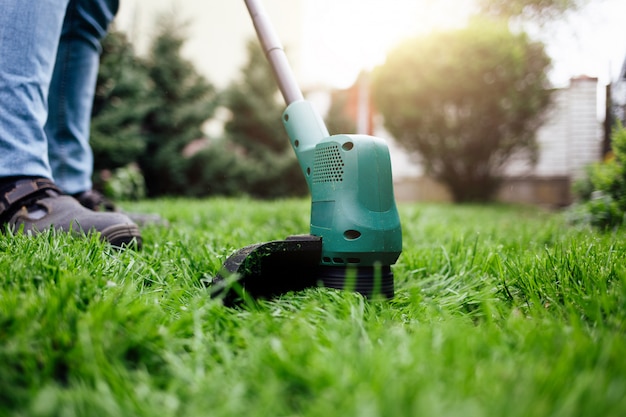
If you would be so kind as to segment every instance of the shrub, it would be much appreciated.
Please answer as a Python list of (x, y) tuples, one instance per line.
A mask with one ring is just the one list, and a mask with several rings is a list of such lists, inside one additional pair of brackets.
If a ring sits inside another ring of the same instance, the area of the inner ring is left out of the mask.
[(114, 170), (109, 178), (105, 180), (103, 188), (106, 195), (115, 200), (138, 200), (146, 197), (146, 189), (144, 179), (139, 167), (135, 164), (130, 164), (128, 165)]
[[(575, 190), (583, 201), (572, 210), (574, 220), (578, 222), (584, 222), (600, 228), (613, 228), (624, 224), (626, 213), (626, 129), (619, 123), (612, 133), (612, 155), (604, 162), (591, 165), (588, 170), (588, 179), (579, 181)], [(593, 190), (590, 194), (589, 189)]]

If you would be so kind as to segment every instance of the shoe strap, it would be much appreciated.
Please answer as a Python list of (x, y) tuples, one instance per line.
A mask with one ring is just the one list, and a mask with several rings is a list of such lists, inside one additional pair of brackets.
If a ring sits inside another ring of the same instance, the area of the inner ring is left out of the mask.
[(114, 203), (107, 199), (103, 194), (95, 190), (91, 189), (80, 193), (71, 195), (77, 200), (85, 207), (91, 210), (96, 211), (106, 211), (110, 212), (116, 210)]
[(29, 179), (18, 180), (0, 191), (0, 224), (7, 220), (3, 218), (14, 213), (21, 204), (27, 200), (42, 195), (46, 190), (51, 190), (61, 195), (62, 193), (59, 188), (51, 180), (43, 178), (33, 178)]

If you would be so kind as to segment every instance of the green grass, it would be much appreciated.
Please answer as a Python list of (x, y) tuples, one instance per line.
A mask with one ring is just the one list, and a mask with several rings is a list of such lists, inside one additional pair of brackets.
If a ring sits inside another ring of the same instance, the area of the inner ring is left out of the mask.
[(236, 247), (308, 232), (309, 203), (303, 199), (274, 202), (217, 199), (206, 201), (172, 200), (142, 202), (131, 209), (160, 213), (170, 221), (170, 227), (149, 226), (143, 231), (145, 247), (142, 252), (116, 252), (94, 238), (87, 240), (49, 233), (37, 238), (0, 235), (0, 416), (426, 416), (626, 416), (626, 242), (624, 229), (605, 234), (567, 226), (561, 216), (528, 208), (497, 206), (400, 205), (404, 236), (404, 251), (395, 268), (396, 296), (392, 301), (367, 301), (355, 294), (315, 288), (243, 308), (230, 309), (211, 299), (200, 281), (214, 276), (225, 259)]

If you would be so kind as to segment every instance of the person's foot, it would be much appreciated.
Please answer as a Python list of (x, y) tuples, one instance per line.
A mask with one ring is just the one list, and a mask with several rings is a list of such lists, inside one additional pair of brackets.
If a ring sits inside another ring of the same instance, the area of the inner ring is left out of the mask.
[(145, 213), (125, 212), (118, 210), (114, 203), (108, 199), (100, 192), (94, 189), (71, 195), (80, 203), (80, 204), (89, 209), (98, 212), (119, 212), (124, 214), (134, 222), (140, 226), (150, 225), (168, 225), (167, 221), (157, 214), (153, 213)]
[(100, 234), (101, 239), (117, 247), (132, 247), (141, 248), (142, 240), (138, 226), (124, 214), (112, 212), (95, 212), (84, 207), (74, 198), (68, 195), (64, 195), (52, 181), (44, 178), (20, 179), (0, 189), (0, 225), (3, 231), (7, 225), (12, 230), (35, 234), (51, 228), (66, 232), (85, 234), (96, 232)]

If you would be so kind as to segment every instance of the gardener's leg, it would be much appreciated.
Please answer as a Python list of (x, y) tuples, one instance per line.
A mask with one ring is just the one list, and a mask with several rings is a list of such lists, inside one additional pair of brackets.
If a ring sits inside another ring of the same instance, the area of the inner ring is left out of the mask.
[(45, 130), (49, 143), (48, 154), (53, 177), (58, 186), (69, 194), (81, 193), (92, 189), (93, 155), (89, 143), (90, 124), (91, 114), (99, 65), (99, 57), (101, 50), (100, 41), (106, 35), (107, 29), (118, 9), (118, 0), (70, 0), (62, 27), (61, 35), (49, 96), (49, 115)]
[(25, 176), (52, 178), (48, 157), (47, 141), (43, 127), (47, 117), (47, 97), (63, 20), (68, 0), (43, 0), (33, 1), (11, 0), (0, 0), (0, 82), (0, 177)]
[(135, 240), (140, 245), (141, 240), (137, 226), (125, 216), (117, 213), (95, 213), (83, 207), (71, 197), (62, 194), (53, 181), (48, 156), (48, 141), (44, 131), (47, 114), (48, 93), (64, 18), (68, 4), (68, 0), (0, 0), (0, 230), (17, 229), (35, 233), (51, 227), (65, 231), (98, 231), (103, 238), (115, 245), (128, 244)]

